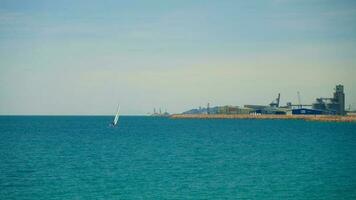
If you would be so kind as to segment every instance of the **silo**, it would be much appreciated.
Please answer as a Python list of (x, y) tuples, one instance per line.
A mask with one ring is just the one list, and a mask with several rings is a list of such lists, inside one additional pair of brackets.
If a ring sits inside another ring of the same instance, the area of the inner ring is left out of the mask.
[(342, 85), (336, 85), (334, 95), (333, 100), (337, 105), (336, 113), (340, 115), (344, 115), (345, 113), (345, 101), (344, 86)]

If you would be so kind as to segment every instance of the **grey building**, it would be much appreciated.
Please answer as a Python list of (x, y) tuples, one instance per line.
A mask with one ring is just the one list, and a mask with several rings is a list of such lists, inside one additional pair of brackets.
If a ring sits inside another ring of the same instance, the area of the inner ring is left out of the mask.
[(312, 105), (312, 108), (317, 110), (321, 110), (337, 114), (338, 115), (345, 115), (345, 101), (344, 86), (342, 85), (336, 85), (334, 93), (332, 98), (327, 98), (321, 97), (316, 99), (316, 103), (315, 101)]

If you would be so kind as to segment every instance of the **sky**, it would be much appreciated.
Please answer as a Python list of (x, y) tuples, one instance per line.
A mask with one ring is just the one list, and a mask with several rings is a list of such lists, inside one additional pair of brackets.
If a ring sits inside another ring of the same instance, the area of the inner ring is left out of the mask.
[(268, 104), (281, 92), (281, 104), (291, 101), (297, 103), (297, 91), (300, 91), (302, 104), (310, 104), (318, 97), (331, 97), (336, 83), (345, 85), (346, 105), (356, 109), (356, 1), (336, 0), (229, 0), (125, 0), (103, 0), (99, 1), (77, 0), (0, 0), (0, 115), (112, 115), (120, 102), (122, 114), (135, 115), (152, 113), (154, 108), (176, 113), (200, 106), (205, 106), (209, 102), (211, 106), (222, 105)]

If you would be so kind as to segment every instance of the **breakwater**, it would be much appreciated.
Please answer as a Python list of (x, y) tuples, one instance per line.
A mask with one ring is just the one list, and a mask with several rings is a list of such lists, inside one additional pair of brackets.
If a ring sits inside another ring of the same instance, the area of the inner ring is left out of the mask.
[(346, 116), (324, 115), (260, 115), (238, 114), (186, 114), (174, 114), (169, 117), (175, 119), (255, 119), (259, 120), (268, 119), (299, 120), (314, 121), (338, 122), (356, 122), (356, 116)]

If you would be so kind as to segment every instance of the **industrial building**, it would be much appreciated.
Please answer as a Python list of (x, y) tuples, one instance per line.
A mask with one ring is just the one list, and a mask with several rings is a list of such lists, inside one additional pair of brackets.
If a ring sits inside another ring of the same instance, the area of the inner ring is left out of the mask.
[(297, 109), (292, 109), (287, 111), (287, 114), (290, 115), (320, 115), (331, 114), (333, 113), (322, 111), (324, 110), (320, 110), (305, 108), (295, 108)]
[(337, 85), (333, 94), (333, 97), (331, 98), (327, 98), (321, 97), (316, 99), (316, 102), (313, 103), (312, 106), (313, 109), (320, 110), (331, 113), (339, 115), (345, 115), (345, 98), (344, 89), (343, 85)]
[(309, 105), (301, 103), (299, 91), (298, 94), (298, 104), (293, 104), (289, 101), (286, 106), (280, 106), (280, 94), (278, 94), (278, 97), (268, 105), (245, 105), (245, 107), (253, 110), (253, 113), (262, 114), (281, 114), (304, 115), (346, 115), (345, 108), (345, 102), (344, 85), (336, 85), (334, 90), (333, 97), (329, 98), (321, 97), (316, 99), (314, 103)]
[(182, 114), (253, 114), (251, 115), (258, 114), (258, 115), (262, 114), (285, 115), (285, 114), (292, 115), (345, 115), (345, 102), (344, 85), (336, 85), (334, 90), (333, 97), (329, 98), (322, 97), (316, 98), (316, 101), (312, 104), (301, 104), (300, 92), (297, 92), (298, 98), (298, 104), (293, 104), (288, 101), (286, 106), (280, 106), (280, 94), (278, 94), (277, 98), (268, 105), (246, 105), (242, 108), (235, 106), (217, 106), (210, 108), (209, 103), (206, 108), (193, 109), (185, 112)]
[[(316, 100), (313, 104), (309, 105), (302, 105), (300, 101), (299, 91), (298, 94), (299, 104), (295, 105), (291, 104), (292, 103), (287, 103), (287, 107), (291, 108), (290, 109), (287, 113), (287, 114), (298, 115), (345, 115), (345, 98), (344, 89), (343, 85), (336, 85), (334, 93), (332, 98), (319, 97)], [(310, 108), (305, 108), (305, 107), (309, 107)]]
[(237, 106), (222, 106), (218, 107), (217, 115), (218, 114), (250, 114), (253, 110), (254, 109), (246, 108), (241, 108)]
[(286, 109), (279, 106), (280, 104), (280, 94), (278, 94), (278, 97), (268, 105), (244, 105), (245, 108), (251, 110), (250, 113), (253, 114), (286, 114)]

